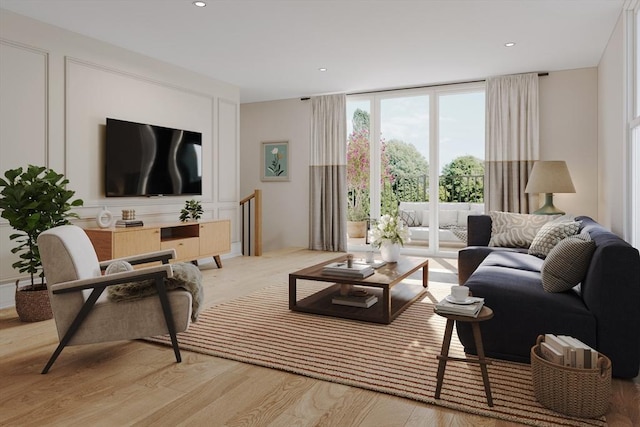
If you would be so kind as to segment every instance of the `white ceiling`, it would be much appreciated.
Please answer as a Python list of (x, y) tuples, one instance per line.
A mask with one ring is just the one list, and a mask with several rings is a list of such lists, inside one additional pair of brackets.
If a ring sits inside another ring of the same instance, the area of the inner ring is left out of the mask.
[[(540, 71), (552, 71), (597, 66), (622, 9), (623, 0), (379, 0), (208, 0), (205, 8), (194, 7), (188, 0), (0, 0), (0, 7), (180, 66), (240, 87), (242, 103), (341, 92), (354, 92), (481, 79), (493, 75)], [(504, 42), (517, 42), (516, 47), (506, 48)], [(326, 67), (329, 71), (319, 72), (319, 67)]]

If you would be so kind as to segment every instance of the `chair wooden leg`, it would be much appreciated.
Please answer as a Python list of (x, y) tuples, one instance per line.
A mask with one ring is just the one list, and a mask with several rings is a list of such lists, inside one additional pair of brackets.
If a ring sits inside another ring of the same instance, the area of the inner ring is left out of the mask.
[(63, 349), (75, 334), (84, 320), (95, 304), (95, 303), (106, 287), (100, 287), (94, 289), (84, 304), (81, 309), (61, 340), (59, 344), (41, 373), (42, 374), (46, 374), (49, 370)]
[(181, 357), (180, 350), (178, 344), (174, 321), (163, 278), (156, 278), (155, 282), (159, 297), (162, 307), (168, 330), (171, 340), (177, 362), (180, 363), (181, 361)]

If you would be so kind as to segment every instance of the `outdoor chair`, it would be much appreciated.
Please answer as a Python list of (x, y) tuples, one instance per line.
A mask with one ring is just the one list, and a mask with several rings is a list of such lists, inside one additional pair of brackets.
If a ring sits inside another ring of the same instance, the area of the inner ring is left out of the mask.
[[(38, 238), (38, 245), (60, 342), (41, 374), (47, 373), (65, 346), (134, 339), (170, 334), (177, 363), (182, 361), (175, 333), (184, 331), (188, 328), (192, 309), (192, 295), (181, 289), (166, 292), (164, 279), (173, 276), (172, 266), (167, 263), (176, 256), (173, 249), (128, 257), (119, 259), (134, 265), (161, 261), (160, 265), (106, 275), (101, 274), (114, 260), (99, 262), (92, 243), (82, 228), (72, 225), (64, 225), (44, 231)], [(110, 301), (104, 291), (109, 286), (153, 279), (158, 295), (123, 301)]]

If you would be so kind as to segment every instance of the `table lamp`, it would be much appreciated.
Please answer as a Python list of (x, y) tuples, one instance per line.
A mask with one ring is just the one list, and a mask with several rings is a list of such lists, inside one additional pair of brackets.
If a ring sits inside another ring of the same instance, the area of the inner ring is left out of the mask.
[(525, 193), (545, 193), (545, 203), (541, 208), (533, 212), (534, 214), (545, 215), (549, 215), (564, 214), (564, 212), (556, 208), (553, 204), (553, 193), (575, 193), (575, 188), (573, 184), (565, 161), (536, 161), (532, 169), (527, 185), (525, 189)]

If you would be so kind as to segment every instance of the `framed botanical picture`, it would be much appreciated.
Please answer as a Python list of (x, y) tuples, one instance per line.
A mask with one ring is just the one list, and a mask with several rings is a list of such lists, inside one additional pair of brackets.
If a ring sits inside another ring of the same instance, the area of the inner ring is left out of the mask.
[(284, 141), (280, 142), (262, 142), (262, 181), (289, 181), (290, 177), (289, 166), (289, 145), (288, 141)]

